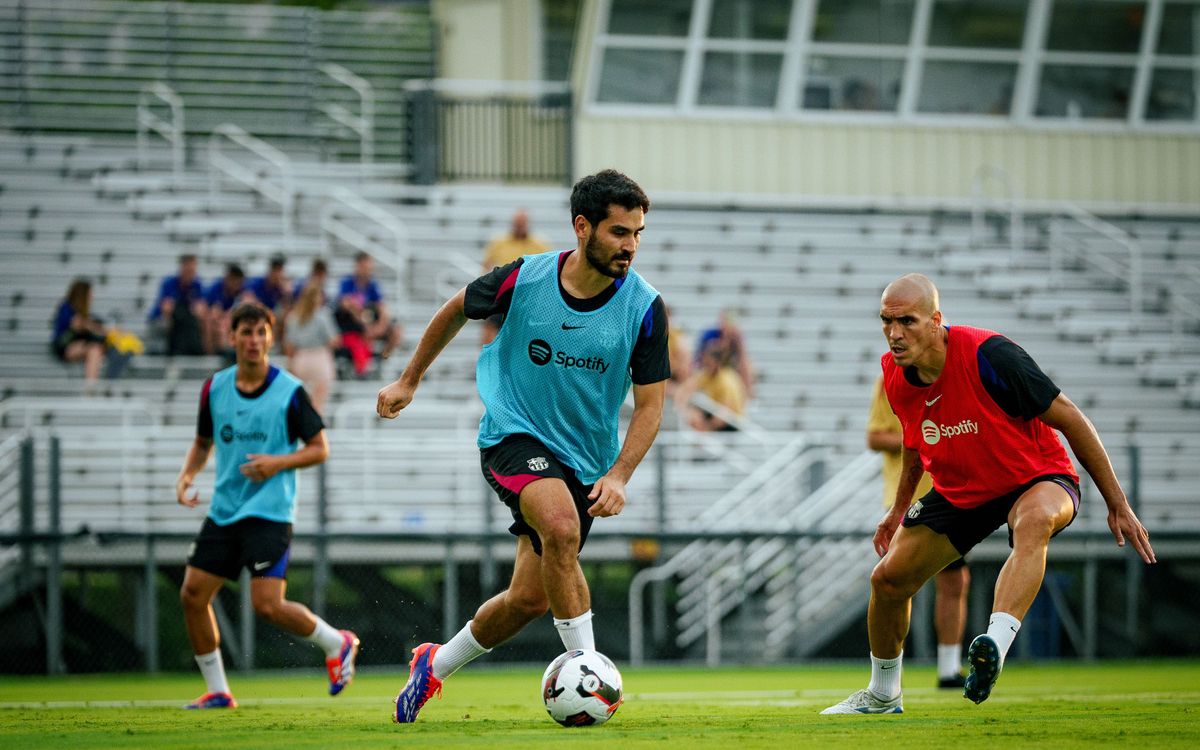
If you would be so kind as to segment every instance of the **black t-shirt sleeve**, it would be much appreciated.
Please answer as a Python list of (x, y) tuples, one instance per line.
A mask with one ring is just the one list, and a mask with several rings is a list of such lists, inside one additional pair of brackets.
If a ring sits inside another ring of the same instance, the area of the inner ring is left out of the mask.
[(507, 314), (511, 304), (513, 289), (520, 266), (524, 263), (524, 257), (510, 263), (496, 268), (471, 282), (466, 288), (464, 311), (467, 318), (475, 320), (485, 319), (497, 314)]
[(197, 423), (197, 437), (212, 440), (214, 432), (212, 417), (210, 406), (210, 392), (212, 381), (211, 376), (204, 383), (201, 391)]
[(295, 442), (297, 439), (307, 443), (324, 428), (323, 420), (312, 404), (306, 390), (302, 387), (297, 387), (290, 402), (287, 416), (289, 441)]
[(1007, 338), (997, 335), (988, 339), (981, 344), (977, 353), (980, 378), (986, 390), (998, 406), (1010, 416), (1028, 420), (1037, 417), (1046, 411), (1061, 392), (1054, 382), (1045, 374), (1025, 350)]
[(671, 375), (669, 359), (668, 336), (668, 323), (665, 304), (661, 296), (657, 296), (649, 308), (639, 327), (638, 336), (631, 357), (630, 365), (632, 382), (638, 385), (646, 385), (669, 379)]

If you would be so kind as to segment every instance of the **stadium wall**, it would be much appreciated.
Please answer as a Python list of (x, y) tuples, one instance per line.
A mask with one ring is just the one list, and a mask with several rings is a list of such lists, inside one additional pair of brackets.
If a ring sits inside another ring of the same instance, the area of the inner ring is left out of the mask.
[(858, 199), (969, 199), (974, 174), (985, 165), (1000, 166), (1010, 174), (1025, 199), (1170, 208), (1193, 214), (1200, 203), (1200, 138), (1191, 135), (954, 127), (830, 123), (693, 120), (588, 114), (586, 106), (576, 119), (576, 172), (583, 175), (608, 166), (618, 166), (637, 174), (642, 183), (657, 190), (834, 197)]

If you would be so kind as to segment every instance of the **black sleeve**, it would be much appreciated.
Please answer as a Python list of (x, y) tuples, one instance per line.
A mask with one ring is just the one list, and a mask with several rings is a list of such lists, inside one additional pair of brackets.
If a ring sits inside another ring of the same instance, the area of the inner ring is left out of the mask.
[(323, 420), (312, 404), (306, 390), (302, 387), (298, 387), (294, 393), (288, 411), (288, 431), (289, 441), (295, 442), (297, 440), (307, 442), (319, 433), (324, 427)]
[(665, 304), (661, 296), (657, 296), (647, 312), (639, 328), (638, 337), (633, 350), (630, 363), (632, 382), (638, 385), (646, 385), (669, 379), (671, 375), (669, 359), (668, 334), (668, 323)]
[(978, 362), (980, 378), (985, 388), (998, 406), (1010, 416), (1030, 420), (1045, 412), (1061, 391), (1022, 348), (1007, 338), (997, 335), (985, 340), (978, 349)]
[(465, 300), (465, 314), (468, 319), (479, 320), (498, 314), (507, 314), (511, 304), (512, 292), (518, 270), (523, 263), (524, 257), (510, 263), (496, 268), (467, 285)]
[(197, 437), (212, 440), (214, 432), (212, 417), (210, 406), (210, 392), (212, 381), (211, 377), (204, 382), (202, 389), (199, 406), (197, 424)]

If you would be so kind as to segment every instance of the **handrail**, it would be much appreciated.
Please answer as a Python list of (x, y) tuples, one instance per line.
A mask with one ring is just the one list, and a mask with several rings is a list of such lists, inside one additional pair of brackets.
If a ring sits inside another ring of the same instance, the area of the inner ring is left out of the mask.
[[(409, 280), (407, 271), (410, 258), (408, 229), (400, 218), (378, 205), (370, 202), (345, 186), (332, 186), (327, 192), (327, 198), (321, 207), (319, 224), (322, 244), (326, 255), (333, 256), (333, 237), (347, 243), (356, 249), (366, 252), (382, 265), (392, 270), (396, 277), (394, 314), (399, 315), (412, 296), (403, 289)], [(350, 212), (373, 223), (387, 232), (391, 238), (391, 244), (381, 243), (376, 237), (353, 226), (338, 215), (343, 212)]]
[(1200, 322), (1200, 265), (1192, 264), (1185, 264), (1175, 278), (1170, 290), (1171, 294), (1171, 311), (1172, 333), (1177, 339), (1185, 333), (1184, 320), (1189, 321), (1194, 324)]
[[(229, 122), (215, 127), (209, 141), (209, 158), (210, 194), (215, 197), (220, 194), (220, 172), (251, 188), (264, 197), (279, 204), (281, 208), (282, 228), (285, 240), (290, 244), (294, 234), (294, 213), (296, 197), (294, 174), (291, 159), (285, 154), (264, 141), (253, 136), (238, 126)], [(223, 153), (221, 149), (222, 138), (235, 143), (271, 165), (278, 174), (278, 183), (272, 183), (266, 175)]]
[(375, 98), (372, 85), (367, 81), (343, 66), (335, 63), (327, 63), (319, 66), (319, 70), (331, 79), (352, 89), (359, 95), (360, 103), (359, 115), (355, 115), (341, 104), (329, 103), (320, 105), (320, 110), (333, 120), (358, 133), (360, 137), (360, 155), (362, 164), (367, 165), (373, 163), (375, 107)]
[[(139, 169), (145, 169), (149, 164), (148, 145), (148, 132), (152, 131), (159, 134), (170, 144), (172, 152), (172, 171), (174, 182), (178, 185), (182, 179), (184, 164), (185, 131), (184, 122), (184, 103), (174, 90), (160, 80), (142, 88), (139, 94), (136, 112), (137, 128), (136, 133), (137, 163)], [(150, 108), (152, 98), (156, 98), (167, 104), (171, 111), (171, 117), (169, 121), (158, 116)]]
[(1133, 325), (1138, 327), (1143, 309), (1143, 256), (1140, 244), (1129, 234), (1074, 204), (1066, 203), (1064, 209), (1067, 218), (1115, 243), (1124, 249), (1128, 258), (1127, 267), (1107, 262), (1107, 258), (1091, 253), (1075, 251), (1068, 247), (1061, 234), (1061, 228), (1057, 222), (1051, 224), (1050, 254), (1052, 283), (1057, 286), (1061, 283), (1064, 252), (1072, 252), (1094, 267), (1128, 286), (1130, 297), (1130, 317)]
[(998, 165), (986, 164), (977, 168), (972, 178), (971, 195), (971, 233), (972, 245), (979, 246), (986, 234), (984, 222), (987, 200), (985, 185), (989, 180), (996, 181), (1003, 187), (1009, 220), (1009, 237), (1011, 257), (1015, 264), (1023, 247), (1023, 216), (1021, 208), (1021, 198), (1013, 180), (1007, 171)]

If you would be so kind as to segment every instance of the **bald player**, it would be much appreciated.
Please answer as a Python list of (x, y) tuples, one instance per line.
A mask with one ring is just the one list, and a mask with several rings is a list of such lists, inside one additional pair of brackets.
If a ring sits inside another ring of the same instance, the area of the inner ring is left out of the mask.
[[(1056, 431), (1061, 432), (1107, 504), (1109, 526), (1119, 547), (1128, 540), (1146, 563), (1156, 562), (1147, 532), (1130, 507), (1094, 426), (1020, 347), (996, 332), (978, 328), (944, 325), (936, 286), (924, 275), (910, 273), (895, 280), (883, 292), (879, 315), (890, 351), (881, 358), (885, 392), (903, 427), (901, 476), (896, 501), (878, 525), (872, 542), (881, 559), (872, 572), (868, 624), (872, 668), (869, 686), (821, 712), (825, 714), (902, 714), (901, 671), (902, 645), (909, 626), (911, 598), (928, 579), (1007, 523), (1011, 552), (998, 577), (987, 632), (975, 638), (968, 649), (969, 670), (963, 695), (978, 704), (988, 698), (1023, 619), (1043, 581), (1049, 540), (1075, 520), (1080, 499), (1078, 477)], [(914, 503), (909, 503), (923, 471), (933, 475), (933, 489)]]

